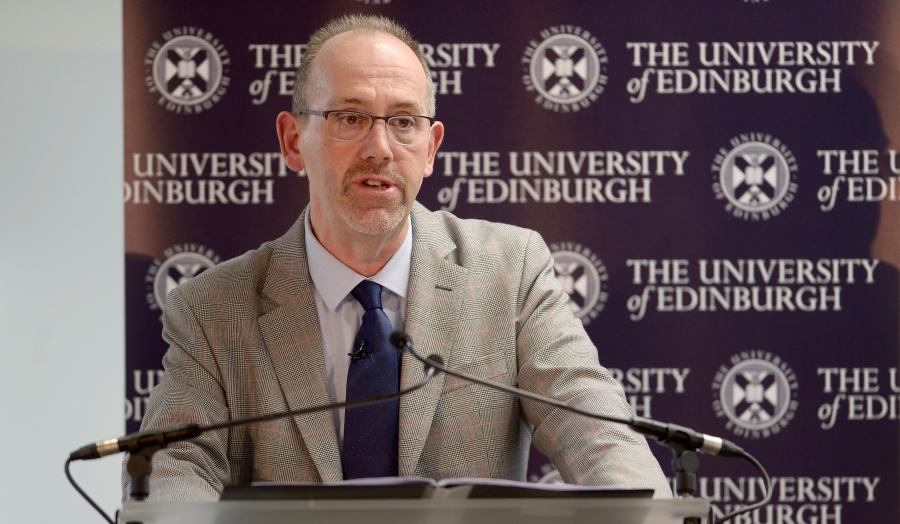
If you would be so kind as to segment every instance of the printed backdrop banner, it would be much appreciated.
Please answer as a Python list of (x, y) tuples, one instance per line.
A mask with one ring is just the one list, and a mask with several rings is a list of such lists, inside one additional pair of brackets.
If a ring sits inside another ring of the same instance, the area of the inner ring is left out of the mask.
[[(275, 132), (276, 115), (289, 107), (293, 78), (311, 31), (344, 13), (379, 13), (400, 21), (420, 40), (437, 92), (437, 118), (446, 125), (446, 138), (418, 199), (428, 208), (535, 229), (546, 239), (572, 307), (639, 415), (676, 423), (734, 440), (761, 460), (775, 479), (773, 503), (744, 522), (815, 523), (897, 522), (900, 517), (900, 377), (898, 373), (898, 291), (900, 167), (900, 5), (894, 0), (827, 1), (743, 0), (598, 2), (365, 0), (226, 2), (125, 1), (124, 6), (127, 395), (125, 407), (127, 431), (138, 430), (150, 391), (162, 376), (161, 312), (170, 289), (215, 265), (284, 234), (308, 203), (306, 174), (293, 172), (282, 162)], [(703, 456), (698, 493), (713, 502), (717, 515), (760, 500), (762, 482), (747, 462)], [(550, 482), (559, 477), (547, 460), (533, 451), (528, 480)], [(667, 449), (652, 445), (666, 471), (671, 457)]]

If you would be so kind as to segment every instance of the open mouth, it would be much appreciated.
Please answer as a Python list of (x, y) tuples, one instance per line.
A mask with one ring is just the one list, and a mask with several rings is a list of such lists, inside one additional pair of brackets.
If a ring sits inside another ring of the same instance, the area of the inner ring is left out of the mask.
[(369, 187), (376, 189), (386, 189), (390, 186), (380, 181), (371, 179), (366, 179), (368, 180), (363, 181), (363, 184)]

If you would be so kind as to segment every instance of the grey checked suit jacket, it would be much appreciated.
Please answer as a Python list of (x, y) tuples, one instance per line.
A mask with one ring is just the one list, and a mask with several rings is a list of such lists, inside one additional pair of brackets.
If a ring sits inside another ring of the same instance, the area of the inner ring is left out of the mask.
[[(412, 212), (414, 237), (405, 329), (421, 355), (439, 354), (449, 367), (623, 418), (632, 414), (620, 387), (597, 361), (597, 352), (567, 303), (568, 298), (553, 274), (551, 255), (538, 233), (511, 226), (457, 218), (445, 212), (432, 213), (417, 203)], [(171, 292), (166, 303), (163, 337), (171, 344), (164, 358), (165, 378), (152, 392), (142, 429), (162, 428), (189, 422), (204, 424), (330, 403), (314, 298), (307, 266), (302, 216), (283, 237), (209, 270)], [(621, 426), (592, 421), (439, 374), (424, 388), (400, 400), (399, 475), (433, 477), (488, 477), (525, 480), (530, 440), (551, 459), (567, 482), (654, 488), (657, 496), (670, 496), (670, 489), (644, 438)], [(151, 500), (216, 500), (224, 486), (263, 480), (333, 483), (342, 480), (341, 462), (332, 412), (325, 412), (209, 433), (191, 442), (178, 443), (156, 454), (151, 479)], [(402, 358), (401, 387), (410, 386), (424, 377), (422, 366), (405, 354)]]

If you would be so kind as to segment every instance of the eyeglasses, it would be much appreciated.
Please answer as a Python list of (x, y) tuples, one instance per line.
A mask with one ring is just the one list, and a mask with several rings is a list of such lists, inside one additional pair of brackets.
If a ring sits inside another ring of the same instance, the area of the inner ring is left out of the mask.
[(326, 121), (326, 128), (330, 137), (337, 140), (351, 142), (363, 140), (371, 130), (376, 120), (384, 120), (389, 135), (397, 143), (403, 145), (419, 145), (427, 140), (431, 132), (431, 128), (436, 118), (417, 115), (407, 115), (379, 116), (364, 112), (340, 110), (336, 111), (321, 111), (302, 109), (294, 114), (301, 115), (305, 114), (324, 117)]

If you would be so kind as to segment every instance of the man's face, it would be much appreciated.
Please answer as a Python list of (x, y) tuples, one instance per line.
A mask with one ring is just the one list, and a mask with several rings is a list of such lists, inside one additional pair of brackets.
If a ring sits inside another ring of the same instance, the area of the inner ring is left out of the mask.
[[(332, 236), (352, 232), (368, 235), (385, 235), (406, 227), (403, 221), (410, 211), (424, 178), (432, 173), (435, 153), (442, 137), (443, 127), (437, 123), (426, 143), (413, 146), (397, 144), (389, 135), (383, 120), (375, 122), (369, 134), (360, 142), (342, 142), (329, 136), (324, 117), (308, 116), (301, 126), (299, 148), (310, 184), (311, 218), (317, 236), (324, 226)], [(312, 66), (308, 101), (310, 110), (355, 110), (379, 115), (426, 114), (426, 79), (421, 65), (409, 47), (393, 37), (380, 33), (351, 32), (336, 36), (325, 43)]]

